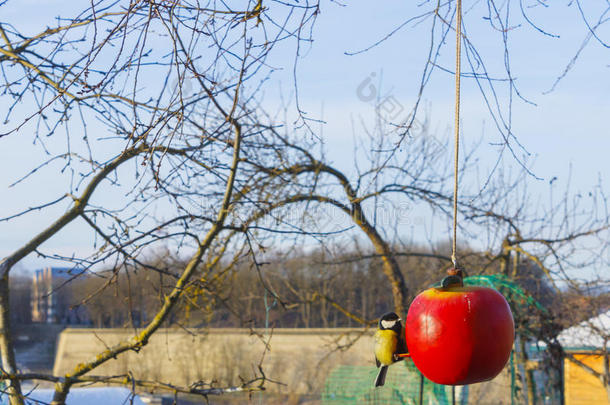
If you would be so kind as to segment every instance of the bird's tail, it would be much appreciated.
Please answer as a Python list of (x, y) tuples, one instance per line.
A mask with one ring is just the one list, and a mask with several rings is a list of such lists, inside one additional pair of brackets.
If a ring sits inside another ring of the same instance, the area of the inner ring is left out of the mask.
[(383, 386), (385, 383), (386, 375), (388, 370), (388, 366), (386, 365), (382, 365), (379, 370), (378, 374), (375, 380), (375, 387)]

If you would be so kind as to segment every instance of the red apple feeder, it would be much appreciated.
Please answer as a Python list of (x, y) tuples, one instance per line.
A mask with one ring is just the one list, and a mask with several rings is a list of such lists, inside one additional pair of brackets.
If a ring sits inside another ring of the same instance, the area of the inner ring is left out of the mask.
[(510, 308), (504, 297), (494, 289), (477, 286), (463, 286), (462, 271), (457, 270), (457, 244), (458, 184), (460, 102), (461, 54), (461, 21), (462, 13), (461, 0), (456, 1), (456, 65), (454, 169), (453, 222), (452, 261), (454, 266), (439, 287), (428, 289), (417, 296), (410, 306), (405, 324), (407, 345), (414, 364), (424, 376), (435, 383), (449, 385), (465, 385), (489, 380), (498, 375), (508, 361), (514, 341), (514, 322)]
[(435, 383), (449, 385), (463, 385), (486, 381), (492, 379), (498, 375), (507, 363), (512, 349), (514, 338), (514, 323), (510, 308), (504, 297), (494, 289), (478, 286), (463, 286), (461, 272), (455, 272), (442, 281), (441, 286), (428, 289), (417, 296), (410, 306), (405, 324), (407, 345), (414, 364), (424, 376)]

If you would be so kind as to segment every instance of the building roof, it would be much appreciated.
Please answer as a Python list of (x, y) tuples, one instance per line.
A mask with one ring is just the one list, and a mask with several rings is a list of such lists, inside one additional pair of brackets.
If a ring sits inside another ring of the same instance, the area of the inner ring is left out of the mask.
[(558, 336), (558, 342), (566, 349), (600, 349), (604, 344), (604, 336), (606, 339), (606, 347), (610, 348), (610, 310), (592, 318), (564, 330)]

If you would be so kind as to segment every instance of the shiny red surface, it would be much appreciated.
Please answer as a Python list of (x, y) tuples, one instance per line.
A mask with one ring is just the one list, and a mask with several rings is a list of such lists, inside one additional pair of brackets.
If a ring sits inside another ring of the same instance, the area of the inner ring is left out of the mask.
[(457, 385), (470, 384), (489, 380), (498, 375), (508, 361), (514, 340), (514, 324), (511, 311), (504, 297), (493, 289), (482, 287), (452, 287), (447, 290), (429, 289), (418, 295), (410, 306), (406, 321), (406, 339), (410, 354), (417, 368), (430, 380), (438, 384)]

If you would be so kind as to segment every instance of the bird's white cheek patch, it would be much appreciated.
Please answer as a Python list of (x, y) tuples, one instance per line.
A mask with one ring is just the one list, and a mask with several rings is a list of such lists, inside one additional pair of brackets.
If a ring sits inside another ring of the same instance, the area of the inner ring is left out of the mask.
[(388, 321), (382, 320), (381, 323), (382, 327), (386, 329), (390, 329), (395, 325), (396, 321)]

